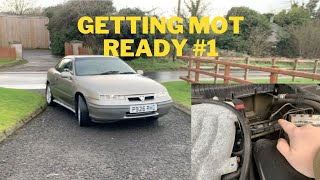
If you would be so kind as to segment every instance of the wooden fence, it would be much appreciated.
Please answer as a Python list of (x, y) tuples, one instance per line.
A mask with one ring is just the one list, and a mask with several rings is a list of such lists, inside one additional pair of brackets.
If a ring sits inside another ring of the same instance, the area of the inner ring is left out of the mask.
[[(217, 79), (219, 78), (223, 79), (225, 84), (229, 84), (231, 80), (238, 83), (249, 84), (253, 84), (254, 82), (248, 80), (249, 72), (251, 70), (270, 73), (270, 83), (274, 84), (278, 83), (278, 75), (284, 75), (291, 76), (294, 82), (296, 77), (300, 77), (305, 78), (316, 80), (320, 80), (320, 74), (317, 73), (318, 69), (318, 60), (307, 60), (306, 62), (313, 64), (313, 73), (305, 72), (297, 70), (297, 65), (299, 62), (299, 60), (294, 60), (294, 68), (291, 70), (285, 69), (281, 69), (276, 65), (276, 61), (281, 62), (280, 60), (272, 59), (268, 61), (271, 62), (271, 67), (265, 67), (250, 65), (250, 61), (248, 58), (244, 59), (246, 63), (238, 63), (234, 62), (236, 58), (218, 58), (220, 57), (212, 58), (204, 58), (184, 56), (179, 58), (188, 62), (188, 67), (180, 67), (184, 70), (188, 71), (188, 76), (181, 76), (180, 79), (187, 81), (191, 83), (196, 84), (200, 83), (200, 75), (204, 75), (209, 76), (214, 78), (214, 83), (217, 83)], [(244, 71), (243, 79), (231, 76), (230, 72), (232, 68), (243, 69)], [(219, 74), (222, 65), (224, 68), (224, 74)], [(192, 73), (192, 72), (196, 74), (193, 80)], [(292, 61), (284, 60), (288, 63), (293, 63)], [(206, 68), (202, 67), (201, 63), (206, 65)], [(211, 68), (207, 68), (208, 67), (213, 67)]]
[(22, 43), (23, 48), (48, 48), (50, 43), (49, 38), (49, 32), (47, 29), (47, 25), (49, 21), (47, 17), (38, 17), (18, 16), (14, 16), (0, 15), (0, 47), (9, 47), (9, 42), (17, 41)]

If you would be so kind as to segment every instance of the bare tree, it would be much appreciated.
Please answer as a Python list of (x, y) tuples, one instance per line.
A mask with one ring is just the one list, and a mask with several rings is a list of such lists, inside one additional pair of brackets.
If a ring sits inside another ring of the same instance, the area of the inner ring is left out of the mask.
[(185, 0), (184, 3), (187, 11), (190, 15), (191, 16), (195, 16), (200, 17), (202, 16), (208, 11), (209, 3), (204, 0)]
[(253, 30), (252, 28), (248, 41), (248, 48), (250, 54), (254, 56), (265, 56), (270, 54), (272, 45), (273, 43), (270, 41), (266, 40), (266, 36), (267, 37), (271, 36), (269, 32), (264, 30), (265, 29), (258, 28), (254, 28)]
[(308, 58), (319, 58), (320, 56), (320, 49), (319, 45), (320, 41), (320, 23), (318, 20), (314, 20), (306, 23), (302, 26), (295, 27), (291, 27), (288, 32), (291, 32), (294, 45), (298, 53), (301, 57)]
[(23, 15), (27, 14), (34, 9), (34, 7), (37, 2), (37, 0), (7, 0), (1, 5), (0, 6), (0, 11), (16, 15)]

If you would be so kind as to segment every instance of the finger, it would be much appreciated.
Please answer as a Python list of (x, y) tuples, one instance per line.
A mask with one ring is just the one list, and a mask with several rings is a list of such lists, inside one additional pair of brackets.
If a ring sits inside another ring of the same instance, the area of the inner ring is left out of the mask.
[(288, 159), (290, 156), (291, 152), (290, 147), (288, 143), (285, 139), (280, 138), (278, 141), (277, 146), (277, 148), (282, 155), (288, 160)]
[(288, 121), (281, 119), (278, 121), (279, 124), (288, 135), (290, 137), (294, 131), (295, 128), (297, 128), (294, 124)]

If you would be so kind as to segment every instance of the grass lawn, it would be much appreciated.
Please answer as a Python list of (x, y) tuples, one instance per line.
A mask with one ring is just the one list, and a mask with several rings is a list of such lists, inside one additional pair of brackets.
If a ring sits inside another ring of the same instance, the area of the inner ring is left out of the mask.
[[(279, 62), (275, 65), (278, 66), (280, 68), (282, 68), (292, 70), (294, 67), (293, 63)], [(314, 68), (314, 64), (299, 62), (297, 68), (298, 69), (312, 69)], [(252, 61), (251, 63), (250, 61), (250, 65), (264, 67), (271, 67), (272, 65), (272, 63), (270, 62), (256, 62)], [(215, 67), (211, 64), (213, 63), (201, 63), (201, 66), (204, 66)], [(242, 64), (246, 64), (246, 62), (244, 61), (229, 61), (232, 62)], [(194, 64), (194, 68), (196, 66), (195, 62)]]
[(134, 70), (142, 70), (146, 72), (168, 71), (172, 71), (177, 70), (182, 66), (186, 66), (187, 63), (181, 60), (177, 60), (173, 62), (172, 59), (160, 58), (148, 58), (146, 59), (142, 58), (138, 58), (127, 62)]
[[(300, 78), (297, 77), (295, 81), (293, 82), (292, 83), (292, 78), (279, 78), (278, 83), (279, 84), (319, 84), (320, 82), (319, 80), (313, 81), (312, 79)], [(269, 84), (270, 80), (268, 79), (259, 79), (255, 80), (249, 80), (253, 82), (254, 82), (258, 84)], [(203, 81), (200, 83), (211, 84), (214, 82), (212, 81)], [(224, 81), (222, 80), (217, 80), (218, 85), (219, 84), (223, 84)], [(231, 81), (230, 81), (231, 84), (240, 84), (235, 82)]]
[(11, 63), (16, 63), (17, 61), (10, 59), (0, 59), (0, 66), (4, 65), (13, 64)]
[(11, 127), (16, 123), (29, 116), (30, 115), (40, 107), (44, 105), (45, 105), (45, 101), (43, 97), (43, 96), (38, 93), (29, 91), (21, 90), (8, 89), (4, 88), (0, 88), (0, 98), (1, 96), (0, 105), (0, 132), (2, 132), (7, 129)]
[[(291, 63), (279, 62), (280, 63), (276, 63), (276, 66), (280, 67), (278, 68), (293, 69), (294, 65), (295, 64)], [(265, 67), (271, 67), (272, 65), (272, 63), (270, 62), (250, 62), (250, 65)], [(312, 69), (314, 68), (314, 64), (306, 63), (301, 63), (303, 62), (299, 63), (298, 63), (297, 67), (298, 69), (301, 68), (307, 68)], [(244, 60), (243, 62), (240, 63), (245, 64)]]
[(15, 65), (27, 63), (26, 62), (25, 60), (16, 61), (18, 60), (6, 59), (0, 59), (0, 68), (10, 67)]
[(191, 108), (191, 85), (187, 83), (184, 81), (177, 81), (175, 82), (170, 82), (162, 83), (168, 90), (170, 95), (173, 99), (173, 101), (184, 106), (188, 108)]

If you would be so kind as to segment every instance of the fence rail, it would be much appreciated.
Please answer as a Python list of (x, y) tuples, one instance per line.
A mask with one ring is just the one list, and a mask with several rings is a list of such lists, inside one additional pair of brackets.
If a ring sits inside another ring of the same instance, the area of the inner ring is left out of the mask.
[[(214, 83), (217, 83), (217, 79), (219, 78), (223, 79), (225, 84), (229, 84), (231, 80), (238, 83), (249, 84), (253, 84), (254, 82), (248, 80), (249, 72), (251, 70), (270, 73), (270, 83), (275, 85), (278, 81), (278, 75), (284, 75), (291, 76), (294, 82), (296, 77), (300, 77), (305, 78), (316, 80), (320, 80), (320, 74), (317, 74), (318, 68), (318, 60), (314, 60), (312, 63), (314, 64), (313, 73), (310, 73), (297, 70), (297, 64), (300, 60), (294, 60), (295, 65), (293, 70), (280, 69), (276, 64), (276, 59), (271, 59), (272, 67), (262, 67), (248, 64), (248, 58), (246, 58), (246, 64), (242, 64), (233, 62), (232, 58), (218, 58), (220, 57), (213, 58), (209, 58), (201, 57), (203, 58), (195, 57), (184, 56), (179, 58), (188, 62), (188, 67), (181, 67), (181, 69), (188, 71), (188, 76), (181, 76), (180, 79), (187, 81), (191, 83), (196, 84), (200, 83), (200, 75), (206, 75), (214, 78)], [(235, 67), (236, 68), (244, 69), (244, 75), (242, 79), (236, 77), (232, 77), (230, 70)], [(201, 69), (201, 63), (206, 63), (206, 65), (211, 64), (213, 65), (213, 69), (209, 69), (205, 70)], [(224, 74), (219, 74), (220, 66), (224, 66)], [(193, 80), (192, 78), (192, 72), (196, 74)]]

